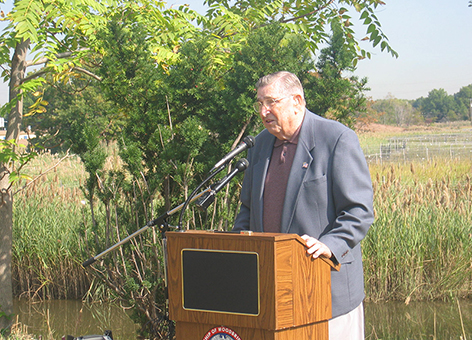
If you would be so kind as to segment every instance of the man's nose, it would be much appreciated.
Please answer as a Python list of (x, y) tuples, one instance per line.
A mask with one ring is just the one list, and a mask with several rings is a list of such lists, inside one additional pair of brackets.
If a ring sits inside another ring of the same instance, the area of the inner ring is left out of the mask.
[(261, 117), (265, 118), (266, 117), (269, 112), (270, 114), (270, 108), (269, 108), (264, 105), (263, 104), (260, 110), (260, 113)]

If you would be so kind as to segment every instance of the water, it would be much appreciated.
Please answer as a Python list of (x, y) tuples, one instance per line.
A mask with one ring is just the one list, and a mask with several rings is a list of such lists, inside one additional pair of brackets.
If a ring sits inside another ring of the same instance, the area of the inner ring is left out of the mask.
[[(472, 340), (472, 300), (460, 300), (458, 306), (457, 301), (449, 302), (413, 302), (407, 305), (401, 302), (373, 303), (365, 303), (365, 318), (366, 340), (418, 340), (422, 339), (453, 340)], [(103, 334), (104, 330), (111, 329), (115, 340), (132, 340), (137, 338), (138, 328), (130, 318), (128, 313), (116, 305), (108, 304), (85, 304), (80, 301), (67, 300), (38, 302), (34, 303), (23, 300), (15, 300), (14, 307), (19, 322), (28, 326), (28, 332), (38, 338), (41, 334), (44, 340), (58, 339), (67, 334), (76, 336), (91, 334)]]
[(96, 334), (104, 334), (105, 330), (112, 330), (114, 340), (123, 340), (136, 339), (137, 331), (139, 327), (133, 323), (130, 317), (130, 313), (124, 310), (115, 304), (105, 303), (107, 304), (96, 303), (90, 304), (74, 300), (56, 300), (40, 302), (33, 302), (26, 300), (20, 300), (16, 299), (14, 302), (14, 308), (15, 320), (28, 327), (27, 329), (28, 333), (33, 335), (38, 339), (40, 335), (45, 339), (51, 340), (60, 339), (65, 335), (78, 336)]
[(389, 340), (406, 339), (413, 340), (425, 339), (440, 340), (459, 340), (472, 339), (472, 300), (460, 300), (458, 306), (457, 301), (451, 302), (412, 302), (408, 305), (402, 302), (375, 303), (365, 303), (365, 318), (366, 340), (372, 340), (376, 339)]

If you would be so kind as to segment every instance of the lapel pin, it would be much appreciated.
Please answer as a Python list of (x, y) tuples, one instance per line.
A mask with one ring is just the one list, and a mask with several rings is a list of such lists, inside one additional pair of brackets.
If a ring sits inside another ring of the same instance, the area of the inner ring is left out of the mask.
[(305, 170), (306, 169), (308, 168), (308, 163), (306, 162), (304, 162), (302, 166)]

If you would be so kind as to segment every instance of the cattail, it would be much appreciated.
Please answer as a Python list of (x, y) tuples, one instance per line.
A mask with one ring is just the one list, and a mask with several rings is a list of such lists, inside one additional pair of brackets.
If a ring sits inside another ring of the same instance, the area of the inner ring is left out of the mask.
[(421, 205), (423, 202), (421, 195), (417, 192), (416, 194), (415, 192), (415, 200), (417, 204)]
[(443, 194), (440, 201), (440, 206), (443, 208), (448, 208), (450, 204), (450, 196), (448, 190), (446, 189), (443, 193)]
[(433, 183), (432, 179), (430, 178), (428, 178), (428, 181), (426, 187), (428, 190), (432, 189), (434, 184)]
[(451, 200), (453, 204), (456, 202), (457, 202), (457, 195), (456, 190), (453, 190), (451, 193)]

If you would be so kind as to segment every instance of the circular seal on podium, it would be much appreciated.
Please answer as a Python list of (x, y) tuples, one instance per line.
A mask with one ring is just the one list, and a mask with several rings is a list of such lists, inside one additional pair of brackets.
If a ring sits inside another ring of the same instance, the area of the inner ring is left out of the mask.
[(208, 331), (202, 339), (203, 340), (242, 340), (240, 336), (233, 330), (227, 327), (223, 326), (219, 326), (213, 328)]

